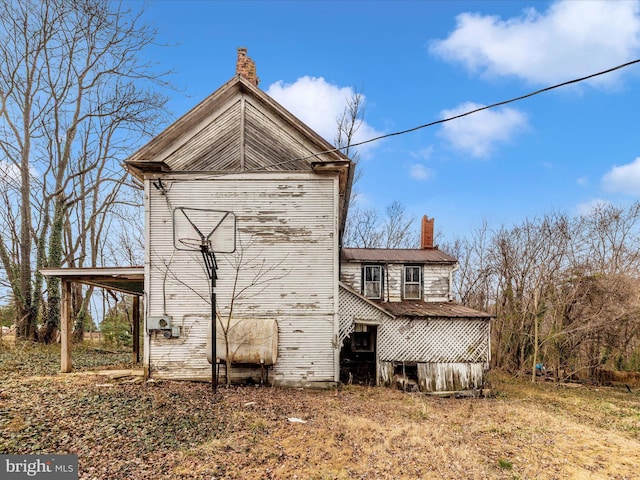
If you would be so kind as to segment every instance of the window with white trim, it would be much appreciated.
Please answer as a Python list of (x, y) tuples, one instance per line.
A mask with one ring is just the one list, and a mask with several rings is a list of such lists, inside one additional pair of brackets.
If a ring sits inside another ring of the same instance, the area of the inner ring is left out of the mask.
[(366, 298), (375, 299), (382, 299), (382, 265), (365, 265), (363, 268), (363, 293)]
[(404, 266), (403, 285), (403, 299), (421, 299), (422, 271), (421, 266)]

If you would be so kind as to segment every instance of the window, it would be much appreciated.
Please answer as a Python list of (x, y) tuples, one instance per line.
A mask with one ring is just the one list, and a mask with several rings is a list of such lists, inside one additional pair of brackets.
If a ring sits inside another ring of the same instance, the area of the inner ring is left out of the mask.
[(404, 266), (404, 278), (403, 289), (404, 287), (403, 295), (404, 299), (421, 299), (421, 271), (422, 271), (420, 266)]
[(366, 265), (363, 274), (364, 279), (363, 284), (363, 292), (365, 297), (373, 299), (382, 299), (382, 265)]
[(354, 330), (352, 334), (352, 350), (362, 352), (374, 352), (374, 338), (376, 327), (357, 323), (354, 326)]

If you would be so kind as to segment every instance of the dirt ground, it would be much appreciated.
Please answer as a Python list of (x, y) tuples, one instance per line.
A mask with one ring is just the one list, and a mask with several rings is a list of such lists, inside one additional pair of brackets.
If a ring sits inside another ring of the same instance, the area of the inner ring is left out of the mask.
[(213, 396), (209, 384), (185, 382), (145, 382), (139, 377), (86, 373), (105, 365), (126, 368), (127, 357), (88, 349), (74, 352), (74, 362), (81, 374), (57, 375), (56, 348), (30, 347), (21, 349), (4, 347), (0, 352), (0, 454), (73, 453), (79, 456), (80, 479), (471, 479), (640, 479), (640, 392), (635, 389), (537, 384), (492, 373), (492, 398), (474, 399), (437, 398), (383, 388), (351, 386), (325, 391), (247, 387), (222, 388)]

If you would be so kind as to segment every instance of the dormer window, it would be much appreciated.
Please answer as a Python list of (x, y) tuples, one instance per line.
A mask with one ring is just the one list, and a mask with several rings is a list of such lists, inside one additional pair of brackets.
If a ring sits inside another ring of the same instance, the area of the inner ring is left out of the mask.
[(382, 265), (365, 265), (363, 268), (363, 293), (365, 297), (372, 299), (382, 299)]
[(422, 270), (421, 266), (404, 266), (403, 285), (403, 298), (410, 300), (421, 300)]

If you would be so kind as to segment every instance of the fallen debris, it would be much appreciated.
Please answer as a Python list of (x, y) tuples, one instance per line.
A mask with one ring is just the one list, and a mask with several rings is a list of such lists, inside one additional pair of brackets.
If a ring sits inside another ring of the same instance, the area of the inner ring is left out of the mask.
[(308, 423), (306, 421), (296, 417), (289, 417), (288, 420), (291, 423), (300, 423), (304, 424)]

